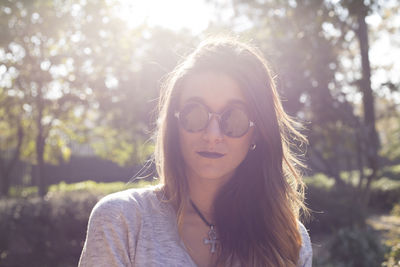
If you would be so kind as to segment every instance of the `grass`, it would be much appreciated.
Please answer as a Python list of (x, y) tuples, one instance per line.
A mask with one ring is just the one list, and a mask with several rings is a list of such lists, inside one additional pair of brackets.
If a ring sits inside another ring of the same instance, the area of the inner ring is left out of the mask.
[(374, 228), (378, 232), (381, 239), (382, 243), (390, 247), (395, 245), (399, 242), (400, 238), (400, 217), (392, 214), (377, 214), (371, 216), (367, 219), (367, 223)]
[[(48, 195), (52, 195), (56, 193), (68, 193), (81, 192), (85, 191), (89, 193), (104, 195), (119, 191), (125, 190), (131, 188), (140, 188), (153, 185), (157, 185), (159, 182), (159, 180), (155, 180), (151, 181), (141, 180), (133, 182), (123, 183), (125, 182), (119, 182), (103, 183), (97, 182), (90, 180), (70, 184), (63, 182), (61, 182), (58, 184), (51, 185), (48, 190)], [(33, 197), (37, 196), (38, 192), (38, 186), (31, 186), (29, 187), (12, 187), (10, 190), (10, 198), (26, 198)]]

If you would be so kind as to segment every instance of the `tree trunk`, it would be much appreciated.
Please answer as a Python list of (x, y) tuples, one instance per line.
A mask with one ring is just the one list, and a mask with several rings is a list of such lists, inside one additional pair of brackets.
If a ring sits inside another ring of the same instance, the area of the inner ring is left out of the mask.
[(36, 149), (37, 157), (38, 169), (37, 167), (38, 173), (37, 175), (39, 183), (38, 185), (39, 187), (39, 194), (42, 198), (46, 195), (47, 191), (47, 185), (45, 177), (44, 166), (44, 142), (43, 133), (41, 133), (42, 129), (40, 129), (38, 135), (36, 139)]
[(4, 171), (2, 169), (1, 178), (1, 188), (0, 197), (6, 197), (9, 195), (9, 191), (11, 183), (11, 178), (10, 180), (11, 174), (11, 168), (6, 167)]
[(375, 116), (374, 99), (370, 81), (371, 73), (369, 57), (368, 28), (365, 19), (367, 12), (360, 12), (357, 14), (358, 28), (356, 31), (360, 47), (362, 70), (362, 78), (360, 82), (360, 88), (363, 94), (364, 122), (365, 125), (367, 142), (366, 156), (368, 167), (371, 168), (372, 172), (367, 178), (367, 182), (362, 194), (362, 202), (367, 205), (368, 202), (370, 187), (372, 180), (376, 178), (376, 174), (378, 169), (378, 152), (379, 144), (378, 137), (375, 125)]
[(38, 113), (37, 122), (36, 120), (38, 132), (36, 139), (36, 153), (38, 168), (37, 167), (38, 188), (39, 196), (44, 197), (47, 192), (47, 184), (45, 172), (44, 167), (44, 155), (45, 137), (44, 128), (42, 123), (43, 113), (43, 101), (41, 87), (38, 91), (37, 100)]
[(22, 126), (21, 122), (19, 122), (18, 125), (18, 130), (17, 135), (18, 139), (17, 141), (17, 145), (14, 151), (13, 155), (7, 165), (7, 161), (5, 158), (4, 160), (0, 158), (0, 186), (1, 188), (0, 193), (0, 197), (3, 196), (7, 196), (9, 195), (9, 191), (11, 184), (11, 174), (17, 162), (19, 161), (21, 148), (24, 135), (23, 127)]

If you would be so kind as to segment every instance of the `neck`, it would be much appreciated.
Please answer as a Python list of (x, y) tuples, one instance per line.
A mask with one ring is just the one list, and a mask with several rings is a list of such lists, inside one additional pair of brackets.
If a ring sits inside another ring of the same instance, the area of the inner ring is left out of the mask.
[(225, 183), (229, 179), (206, 179), (194, 176), (195, 175), (188, 175), (189, 193), (190, 198), (195, 204), (203, 215), (208, 219), (212, 219), (213, 207), (214, 200), (219, 190)]

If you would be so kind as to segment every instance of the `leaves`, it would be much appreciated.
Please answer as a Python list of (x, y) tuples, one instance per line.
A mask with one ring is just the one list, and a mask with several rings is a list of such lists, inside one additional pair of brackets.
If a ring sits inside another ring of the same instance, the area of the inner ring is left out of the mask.
[[(11, 0), (0, 4), (1, 21), (6, 27), (1, 28), (0, 55), (1, 80), (0, 89), (0, 129), (5, 137), (0, 140), (0, 151), (13, 150), (17, 143), (16, 130), (21, 123), (25, 133), (19, 160), (38, 165), (42, 161), (53, 164), (57, 164), (68, 159), (73, 151), (71, 147), (82, 146), (90, 140), (94, 152), (119, 164), (137, 164), (142, 152), (149, 149), (140, 144), (148, 134), (151, 123), (148, 116), (155, 107), (159, 84), (161, 77), (175, 65), (178, 59), (176, 47), (191, 43), (191, 36), (157, 28), (144, 37), (143, 32), (148, 30), (146, 24), (134, 29), (126, 27), (108, 1), (25, 1)], [(44, 151), (43, 155), (37, 151)]]

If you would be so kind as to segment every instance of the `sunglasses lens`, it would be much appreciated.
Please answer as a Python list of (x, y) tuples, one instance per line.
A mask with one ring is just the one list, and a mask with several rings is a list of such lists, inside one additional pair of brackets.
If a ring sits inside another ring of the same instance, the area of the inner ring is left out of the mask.
[(249, 126), (249, 119), (245, 111), (239, 108), (232, 108), (227, 110), (221, 115), (220, 126), (225, 135), (232, 137), (240, 137), (244, 135), (248, 130)]
[(183, 128), (188, 131), (191, 132), (197, 132), (203, 130), (206, 126), (208, 122), (208, 113), (206, 109), (200, 105), (198, 104), (189, 104), (184, 107), (180, 113), (180, 122)]
[[(224, 135), (231, 137), (240, 137), (247, 133), (249, 126), (250, 122), (247, 113), (243, 109), (235, 107), (231, 107), (223, 112), (220, 117), (219, 121), (221, 130)], [(186, 131), (191, 132), (198, 132), (203, 130), (207, 127), (209, 119), (209, 112), (203, 105), (195, 103), (191, 103), (184, 106), (184, 108), (180, 111), (179, 120), (180, 124)]]

